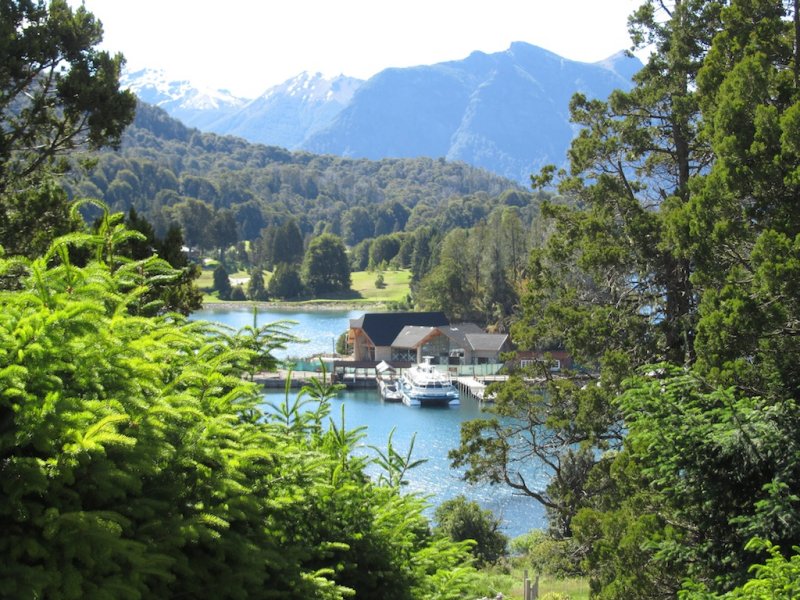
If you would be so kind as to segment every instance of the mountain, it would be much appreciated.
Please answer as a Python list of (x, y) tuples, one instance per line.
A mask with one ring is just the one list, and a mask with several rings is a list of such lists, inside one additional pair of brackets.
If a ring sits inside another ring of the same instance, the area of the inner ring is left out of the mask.
[(507, 51), (491, 54), (475, 52), (463, 60), (409, 68), (384, 70), (370, 79), (356, 91), (350, 103), (328, 127), (307, 139), (301, 147), (312, 152), (367, 158), (429, 156), (463, 161), (523, 183), (545, 163), (564, 164), (568, 147), (575, 130), (569, 119), (568, 103), (573, 94), (579, 91), (591, 98), (605, 98), (616, 88), (631, 89), (631, 77), (641, 66), (640, 62), (621, 53), (597, 63), (584, 63), (568, 60), (530, 44), (515, 42)]
[(238, 98), (226, 90), (216, 90), (195, 88), (189, 81), (169, 81), (163, 71), (155, 69), (141, 69), (143, 70), (123, 73), (120, 79), (121, 87), (129, 89), (142, 101), (165, 110), (169, 115), (181, 121), (186, 125), (208, 131), (211, 123), (238, 110), (248, 102), (243, 98)]
[(370, 237), (423, 227), (443, 234), (455, 227), (469, 228), (486, 217), (497, 206), (515, 206), (527, 224), (537, 215), (539, 196), (496, 174), (461, 163), (423, 157), (374, 161), (308, 153), (248, 142), (239, 137), (206, 133), (190, 128), (153, 105), (139, 102), (134, 122), (126, 129), (119, 149), (108, 148), (94, 154), (95, 165), (77, 178), (63, 183), (71, 198), (101, 198), (113, 212), (127, 212), (133, 205), (163, 236), (172, 222), (179, 222), (191, 244), (199, 244), (216, 215), (234, 220), (240, 241), (257, 239), (265, 227), (279, 225), (291, 218), (296, 220), (304, 236), (327, 230), (345, 237), (350, 246)]
[(571, 61), (528, 43), (514, 42), (507, 51), (489, 54), (476, 51), (465, 59), (415, 67), (385, 69), (365, 82), (344, 76), (326, 80), (322, 75), (305, 73), (271, 88), (255, 100), (243, 100), (223, 91), (198, 90), (186, 82), (168, 82), (158, 72), (141, 71), (127, 75), (123, 82), (146, 102), (160, 107), (186, 124), (208, 132), (235, 135), (254, 142), (352, 158), (411, 158), (424, 156), (465, 162), (525, 184), (545, 164), (565, 165), (567, 149), (576, 129), (569, 121), (568, 101), (578, 91), (592, 98), (606, 98), (615, 88), (630, 89), (632, 76), (642, 65), (638, 59), (619, 53), (595, 64)]
[(308, 137), (330, 124), (338, 113), (347, 106), (363, 81), (341, 75), (331, 79), (325, 78), (319, 73), (313, 74), (305, 73), (269, 89), (266, 93), (242, 106), (237, 110), (221, 117), (209, 125), (206, 129), (215, 133), (239, 136), (254, 142), (293, 148), (297, 148)]

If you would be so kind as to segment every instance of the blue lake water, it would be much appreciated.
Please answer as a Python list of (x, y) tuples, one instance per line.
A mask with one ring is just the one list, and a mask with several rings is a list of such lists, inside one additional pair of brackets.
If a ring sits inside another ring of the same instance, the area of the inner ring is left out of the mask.
[[(366, 426), (365, 436), (360, 445), (359, 452), (372, 453), (371, 445), (385, 450), (390, 433), (394, 429), (393, 446), (404, 455), (415, 435), (412, 459), (426, 459), (425, 463), (410, 471), (407, 476), (409, 491), (428, 496), (432, 506), (461, 494), (490, 510), (502, 521), (504, 532), (512, 537), (546, 525), (542, 508), (532, 499), (514, 494), (506, 486), (469, 485), (462, 480), (461, 473), (451, 468), (447, 453), (459, 444), (461, 422), (482, 417), (481, 407), (472, 398), (462, 398), (460, 406), (440, 409), (409, 407), (401, 403), (383, 403), (376, 389), (343, 391), (332, 403), (331, 417), (340, 426), (342, 406), (345, 412), (345, 422), (348, 429)], [(322, 311), (304, 312), (272, 310), (258, 313), (258, 325), (280, 320), (296, 320), (297, 326), (291, 330), (300, 337), (309, 339), (309, 343), (288, 348), (281, 356), (300, 357), (330, 352), (332, 341), (349, 327), (349, 319), (359, 317), (363, 311)], [(252, 324), (252, 312), (245, 310), (203, 310), (194, 314), (191, 318), (216, 321), (238, 328)], [(283, 400), (284, 391), (268, 390), (264, 393), (265, 403), (277, 404)]]
[[(299, 344), (289, 344), (286, 349), (275, 353), (277, 357), (283, 359), (289, 357), (297, 358), (332, 353), (335, 349), (335, 340), (349, 328), (349, 320), (361, 316), (364, 311), (339, 311), (317, 310), (303, 312), (287, 309), (270, 309), (257, 312), (257, 322), (258, 326), (279, 321), (294, 321), (291, 333), (307, 342)], [(253, 325), (253, 309), (217, 309), (209, 308), (194, 312), (189, 319), (220, 322), (237, 330), (243, 327)]]

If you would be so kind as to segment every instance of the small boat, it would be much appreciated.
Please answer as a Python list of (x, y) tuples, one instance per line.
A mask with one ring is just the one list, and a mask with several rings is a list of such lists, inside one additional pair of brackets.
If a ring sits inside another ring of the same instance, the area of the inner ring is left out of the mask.
[(459, 404), (459, 393), (449, 376), (436, 369), (431, 363), (432, 357), (425, 356), (423, 362), (403, 371), (400, 387), (404, 404), (411, 406), (447, 406)]
[(396, 378), (390, 377), (378, 377), (378, 385), (382, 399), (387, 402), (402, 402), (403, 397), (399, 382)]
[(400, 383), (396, 377), (394, 372), (394, 368), (383, 360), (376, 368), (378, 386), (382, 399), (387, 402), (398, 402), (402, 401), (402, 393), (400, 387)]

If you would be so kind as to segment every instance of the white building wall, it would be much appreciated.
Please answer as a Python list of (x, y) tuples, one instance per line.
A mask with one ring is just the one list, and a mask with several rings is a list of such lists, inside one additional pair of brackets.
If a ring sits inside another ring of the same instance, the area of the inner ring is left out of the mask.
[(375, 356), (374, 360), (378, 362), (383, 360), (387, 361), (391, 361), (391, 346), (375, 346)]

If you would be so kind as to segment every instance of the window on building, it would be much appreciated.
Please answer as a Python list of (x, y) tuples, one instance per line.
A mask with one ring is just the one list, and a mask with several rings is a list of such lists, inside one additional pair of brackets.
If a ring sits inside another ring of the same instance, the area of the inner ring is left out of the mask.
[(414, 349), (400, 348), (392, 348), (391, 356), (393, 361), (399, 361), (416, 362), (416, 352)]

